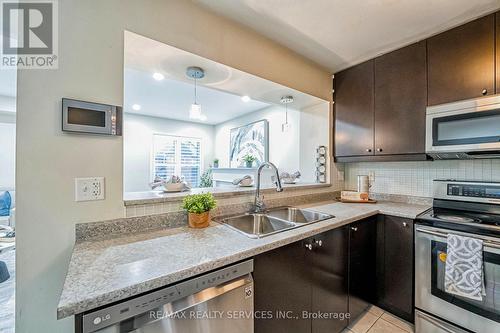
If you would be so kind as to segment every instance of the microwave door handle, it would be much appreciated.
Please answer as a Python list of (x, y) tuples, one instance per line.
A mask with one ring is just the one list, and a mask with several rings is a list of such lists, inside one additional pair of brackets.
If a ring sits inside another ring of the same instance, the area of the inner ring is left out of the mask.
[[(417, 227), (415, 231), (420, 232), (427, 234), (443, 238), (447, 238), (448, 233), (445, 233), (437, 231), (429, 230)], [(500, 243), (484, 239), (485, 238), (480, 237), (476, 237), (474, 234), (473, 238), (475, 238), (483, 240), (483, 245), (486, 246), (497, 249), (500, 249)]]

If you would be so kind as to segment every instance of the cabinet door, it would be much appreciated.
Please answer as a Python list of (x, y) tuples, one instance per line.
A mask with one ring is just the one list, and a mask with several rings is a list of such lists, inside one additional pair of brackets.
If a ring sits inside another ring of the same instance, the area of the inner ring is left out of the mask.
[(374, 91), (374, 83), (373, 60), (372, 60), (338, 73), (335, 76), (334, 82), (335, 88), (335, 156), (350, 156), (373, 155), (373, 129)]
[(426, 42), (424, 41), (406, 47), (382, 56), (375, 59), (375, 155), (382, 155), (409, 154), (425, 153), (425, 116), (427, 100), (426, 51)]
[(448, 31), (428, 39), (428, 104), (433, 105), (494, 94), (495, 74), (495, 26), (494, 14), (492, 14)]
[(414, 283), (413, 264), (413, 220), (390, 216), (381, 216), (378, 223), (377, 266), (377, 282), (378, 302), (380, 306), (408, 321), (413, 322), (413, 310), (414, 300), (413, 287)]
[[(312, 313), (345, 314), (348, 312), (348, 283), (347, 279), (348, 259), (348, 226), (339, 228), (314, 237), (312, 244), (315, 244), (312, 251), (307, 251), (311, 260), (312, 273)], [(320, 319), (312, 319), (312, 333), (332, 333), (341, 332), (348, 324), (348, 319), (343, 316), (342, 318)]]
[(376, 293), (376, 243), (377, 221), (377, 217), (373, 217), (351, 224), (349, 227), (350, 238), (349, 239), (349, 311), (352, 318), (356, 318), (371, 304), (375, 303)]
[[(259, 315), (254, 321), (255, 325), (255, 332), (264, 333), (287, 333), (291, 332), (306, 333), (311, 331), (311, 320), (301, 317), (303, 311), (309, 312), (311, 308), (311, 293), (309, 268), (305, 260), (305, 248), (302, 242), (298, 242), (254, 257), (254, 268), (255, 310)], [(294, 316), (299, 316), (299, 318), (276, 318), (280, 314), (284, 314), (288, 311), (292, 311)], [(272, 318), (261, 318), (260, 315), (270, 314)]]

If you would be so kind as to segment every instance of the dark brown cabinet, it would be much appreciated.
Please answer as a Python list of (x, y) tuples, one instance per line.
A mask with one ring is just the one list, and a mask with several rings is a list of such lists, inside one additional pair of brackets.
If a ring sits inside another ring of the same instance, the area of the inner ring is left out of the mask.
[(349, 227), (349, 310), (351, 318), (356, 318), (371, 304), (376, 303), (376, 247), (377, 217), (372, 217), (358, 222), (352, 223)]
[(433, 105), (478, 97), (495, 93), (495, 15), (491, 14), (428, 39), (428, 105)]
[[(348, 319), (340, 315), (350, 312), (350, 318), (356, 318), (371, 304), (375, 304), (413, 323), (414, 302), (413, 287), (413, 221), (399, 217), (378, 215), (371, 217), (259, 255), (254, 258), (255, 311), (258, 315), (255, 319), (255, 331), (261, 333), (332, 333), (341, 332), (348, 324)], [(304, 316), (304, 314), (314, 315), (318, 313), (338, 314), (340, 316), (327, 319)]]
[(377, 304), (387, 310), (408, 321), (413, 322), (414, 302), (413, 285), (414, 287), (413, 258), (413, 220), (390, 216), (379, 216), (379, 220), (377, 224)]
[(335, 156), (352, 156), (373, 155), (374, 145), (373, 141), (374, 129), (373, 117), (374, 103), (374, 61), (369, 61), (336, 74), (334, 79), (335, 99)]
[[(271, 313), (273, 318), (255, 318), (255, 331), (261, 333), (291, 333), (295, 332), (300, 333), (330, 333), (341, 332), (348, 324), (347, 318), (339, 319), (335, 318), (327, 319), (321, 319), (305, 316), (304, 313), (311, 314), (315, 312), (345, 314), (348, 310), (347, 269), (348, 235), (348, 227), (346, 226), (316, 236), (310, 239), (295, 243), (273, 251), (262, 254), (254, 258), (255, 307), (256, 313)], [(283, 318), (277, 318), (281, 314)]]
[(340, 162), (390, 160), (425, 160), (425, 113), (427, 100), (426, 77), (426, 42), (419, 42), (336, 74), (334, 79), (335, 89), (335, 159)]
[[(297, 242), (260, 255), (254, 258), (254, 270), (255, 310), (259, 315), (254, 319), (255, 332), (267, 333), (294, 332), (310, 332), (311, 320), (300, 317), (295, 320), (295, 315), (301, 315), (303, 311), (311, 311), (311, 288), (309, 267), (303, 242)], [(290, 310), (293, 314), (293, 318), (277, 318), (277, 314), (286, 313)]]
[[(313, 280), (312, 287), (312, 313), (331, 313), (344, 314), (348, 313), (348, 238), (349, 232), (347, 227), (343, 227), (320, 235), (315, 237), (312, 241), (314, 247), (312, 251), (308, 251), (312, 262), (311, 271)], [(334, 318), (330, 319), (312, 319), (312, 333), (329, 332), (342, 332), (344, 328), (348, 325), (348, 318), (342, 320)]]
[(375, 59), (375, 112), (374, 117), (375, 155), (425, 154), (425, 116), (427, 100), (426, 78), (426, 43), (423, 41), (406, 47), (382, 56)]

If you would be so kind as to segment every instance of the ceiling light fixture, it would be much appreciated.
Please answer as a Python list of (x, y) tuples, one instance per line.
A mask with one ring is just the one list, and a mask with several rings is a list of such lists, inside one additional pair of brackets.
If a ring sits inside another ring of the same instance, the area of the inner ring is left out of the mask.
[(287, 105), (291, 103), (293, 103), (294, 99), (293, 96), (289, 95), (287, 96), (285, 96), (281, 97), (280, 102), (281, 103), (285, 105), (285, 121), (282, 125), (282, 132), (287, 132), (289, 131), (291, 126), (288, 122), (288, 112)]
[(132, 107), (133, 110), (137, 111), (141, 110), (141, 105), (137, 104), (133, 104)]
[(189, 118), (204, 121), (206, 120), (206, 116), (202, 114), (201, 105), (197, 103), (197, 80), (203, 78), (205, 75), (204, 71), (201, 67), (191, 66), (186, 69), (186, 75), (194, 80), (194, 101), (191, 106), (189, 112)]
[(241, 97), (241, 100), (246, 103), (250, 101), (251, 99), (249, 96), (245, 95)]
[(164, 75), (160, 73), (156, 72), (153, 74), (153, 78), (158, 81), (160, 81), (164, 79)]

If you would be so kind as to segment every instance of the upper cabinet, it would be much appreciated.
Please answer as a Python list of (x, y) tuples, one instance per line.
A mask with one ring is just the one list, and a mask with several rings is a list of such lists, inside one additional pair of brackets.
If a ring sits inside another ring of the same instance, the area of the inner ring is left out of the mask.
[(373, 140), (374, 130), (373, 116), (374, 104), (374, 61), (369, 61), (356, 66), (336, 74), (334, 79), (335, 99), (335, 105), (334, 103), (336, 117), (335, 128), (335, 142), (336, 156), (350, 156), (373, 155), (374, 144)]
[(492, 14), (435, 36), (428, 39), (428, 105), (434, 105), (478, 97), (495, 93), (495, 15)]
[(336, 160), (342, 162), (369, 160), (412, 160), (425, 159), (425, 112), (427, 99), (426, 78), (426, 42), (420, 42), (382, 56), (373, 60), (351, 68), (336, 74), (334, 79), (335, 89), (335, 152)]
[(500, 93), (500, 11), (465, 24), (425, 40), (397, 50), (335, 74), (334, 81), (335, 133), (335, 160), (341, 162), (364, 161), (387, 161), (422, 160), (427, 158), (425, 151), (425, 113), (428, 106), (475, 98)]
[(425, 152), (425, 114), (427, 101), (426, 76), (426, 43), (423, 41), (406, 47), (382, 56), (375, 59), (375, 113), (374, 117), (375, 127), (375, 155), (421, 154)]

